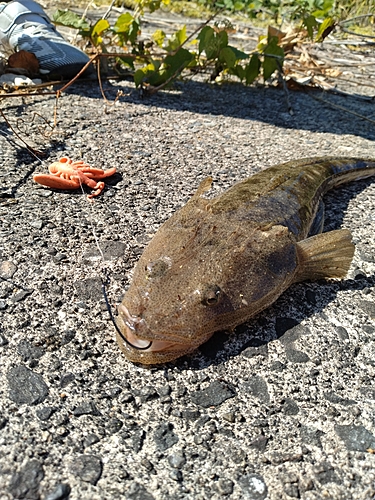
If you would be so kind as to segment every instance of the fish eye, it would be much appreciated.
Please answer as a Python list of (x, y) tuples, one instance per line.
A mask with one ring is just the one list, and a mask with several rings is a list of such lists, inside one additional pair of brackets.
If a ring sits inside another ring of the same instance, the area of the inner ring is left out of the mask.
[(145, 266), (146, 276), (148, 279), (153, 278), (158, 278), (162, 276), (166, 273), (170, 266), (170, 264), (164, 260), (163, 259), (159, 259), (157, 260), (149, 263)]
[(221, 289), (217, 285), (213, 285), (208, 287), (207, 287), (203, 295), (202, 303), (205, 305), (210, 306), (216, 305), (219, 301), (221, 296)]

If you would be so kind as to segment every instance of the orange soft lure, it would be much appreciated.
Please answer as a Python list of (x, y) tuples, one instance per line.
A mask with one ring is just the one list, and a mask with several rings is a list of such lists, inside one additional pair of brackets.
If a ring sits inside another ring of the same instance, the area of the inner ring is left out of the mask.
[(112, 176), (116, 171), (115, 167), (106, 170), (91, 167), (82, 160), (74, 161), (67, 157), (64, 157), (49, 166), (49, 174), (36, 174), (33, 178), (36, 182), (50, 188), (70, 190), (71, 189), (77, 189), (84, 184), (95, 190), (92, 194), (88, 195), (89, 199), (99, 195), (103, 191), (105, 184), (102, 179)]

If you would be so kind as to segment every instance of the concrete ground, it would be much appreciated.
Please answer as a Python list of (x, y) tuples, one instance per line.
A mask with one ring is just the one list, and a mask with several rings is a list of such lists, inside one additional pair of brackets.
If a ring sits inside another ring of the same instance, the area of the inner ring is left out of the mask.
[[(365, 500), (375, 498), (375, 289), (375, 184), (372, 179), (349, 184), (326, 195), (326, 230), (345, 227), (351, 230), (357, 250), (349, 274), (343, 281), (294, 284), (274, 305), (230, 334), (221, 331), (191, 356), (151, 369), (129, 363), (118, 348), (101, 292), (100, 279), (104, 265), (110, 277), (108, 292), (112, 306), (118, 304), (129, 284), (130, 272), (145, 246), (162, 222), (187, 201), (203, 178), (214, 176), (214, 194), (266, 167), (284, 161), (311, 156), (355, 156), (375, 158), (374, 103), (371, 98), (374, 80), (363, 72), (362, 76), (349, 76), (344, 86), (348, 94), (290, 92), (289, 99), (294, 113), (290, 115), (282, 89), (230, 85), (216, 86), (196, 81), (178, 83), (174, 89), (144, 99), (130, 82), (106, 82), (104, 86), (109, 103), (103, 100), (96, 81), (74, 84), (58, 101), (57, 128), (51, 132), (56, 98), (49, 96), (2, 99), (2, 110), (21, 136), (44, 154), (40, 161), (28, 152), (0, 118), (0, 427), (0, 499), (86, 500), (123, 498), (141, 500), (229, 498), (259, 500), (299, 499)], [(31, 174), (47, 171), (48, 164), (62, 156), (85, 160), (90, 165), (104, 168), (117, 167), (117, 174), (108, 180), (105, 192), (91, 204), (81, 191), (53, 191), (34, 184)], [(328, 44), (319, 49), (321, 57), (334, 58), (336, 46)], [(124, 95), (114, 104), (118, 90)], [(104, 253), (104, 263), (95, 242)]]

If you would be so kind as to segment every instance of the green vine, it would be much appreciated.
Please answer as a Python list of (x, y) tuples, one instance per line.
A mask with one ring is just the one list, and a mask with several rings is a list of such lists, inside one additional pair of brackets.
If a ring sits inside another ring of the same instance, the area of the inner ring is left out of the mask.
[[(136, 86), (155, 91), (168, 85), (185, 74), (210, 71), (210, 80), (222, 79), (229, 75), (236, 77), (246, 85), (250, 85), (261, 76), (266, 81), (272, 77), (275, 72), (282, 69), (285, 53), (279, 36), (272, 36), (272, 30), (265, 36), (260, 38), (256, 51), (248, 54), (229, 44), (229, 35), (232, 27), (229, 22), (221, 28), (217, 25), (209, 26), (208, 22), (188, 38), (185, 25), (169, 37), (163, 30), (156, 30), (150, 39), (145, 41), (141, 38), (142, 18), (146, 10), (152, 12), (169, 3), (169, 0), (137, 0), (134, 13), (127, 12), (119, 16), (112, 26), (107, 19), (100, 19), (93, 25), (87, 20), (68, 10), (58, 10), (52, 18), (55, 24), (77, 29), (82, 37), (90, 42), (96, 54), (115, 55), (114, 67), (121, 75), (125, 69), (132, 74)], [(322, 40), (335, 25), (335, 19), (328, 15), (333, 6), (333, 0), (300, 0), (293, 2), (293, 9), (290, 16), (292, 20), (298, 20), (311, 39)], [(278, 13), (277, 6), (281, 3), (274, 0), (265, 0), (262, 4)], [(240, 7), (240, 2), (224, 1), (224, 7), (236, 9)], [(257, 4), (248, 3), (247, 8), (255, 8)], [(218, 1), (215, 6), (221, 5)]]

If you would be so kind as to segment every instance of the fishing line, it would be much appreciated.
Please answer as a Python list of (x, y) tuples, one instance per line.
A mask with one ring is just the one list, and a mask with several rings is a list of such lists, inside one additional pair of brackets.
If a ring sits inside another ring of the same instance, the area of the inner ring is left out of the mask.
[[(101, 281), (101, 286), (103, 295), (109, 316), (114, 326), (116, 331), (123, 341), (129, 346), (134, 349), (139, 350), (146, 350), (150, 348), (153, 342), (151, 341), (147, 346), (143, 347), (136, 346), (131, 343), (123, 334), (118, 326), (112, 311), (108, 298), (106, 287), (109, 286), (110, 282), (109, 272), (105, 264), (105, 260), (103, 251), (100, 247), (98, 238), (95, 229), (91, 215), (94, 216), (93, 206), (91, 203), (90, 207), (91, 213), (88, 213), (88, 217), (95, 243), (101, 258), (102, 262), (102, 274), (105, 276), (99, 276)], [(81, 190), (84, 196), (86, 194), (84, 190), (83, 185), (79, 177), (80, 186)]]
[(25, 148), (26, 146), (26, 150), (36, 158), (39, 162), (43, 164), (43, 161), (34, 153), (32, 149), (30, 149), (27, 146), (18, 144), (14, 139), (10, 137), (11, 133), (12, 132), (8, 132), (8, 133), (2, 130), (0, 130), (0, 133), (6, 138), (8, 142), (14, 149), (18, 150), (18, 148)]

